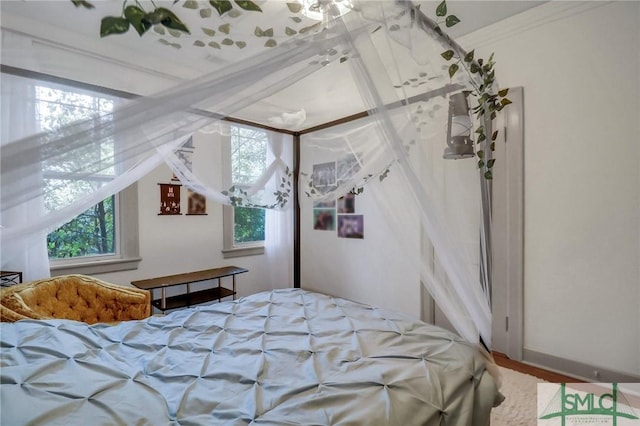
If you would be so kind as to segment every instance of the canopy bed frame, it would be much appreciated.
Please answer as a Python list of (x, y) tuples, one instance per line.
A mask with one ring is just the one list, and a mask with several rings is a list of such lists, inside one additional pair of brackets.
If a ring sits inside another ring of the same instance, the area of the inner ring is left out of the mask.
[[(2, 229), (2, 246), (28, 247), (41, 243), (42, 233), (65, 222), (98, 201), (121, 190), (165, 161), (184, 186), (208, 198), (228, 205), (280, 209), (294, 205), (294, 289), (270, 291), (215, 305), (189, 308), (168, 315), (106, 326), (62, 320), (26, 321), (2, 325), (2, 417), (12, 424), (78, 424), (90, 417), (97, 424), (412, 424), (488, 425), (491, 407), (501, 402), (498, 373), (488, 351), (491, 343), (490, 187), (494, 133), (491, 126), (496, 113), (509, 103), (505, 92), (496, 89), (492, 58), (482, 61), (450, 39), (440, 26), (457, 23), (442, 1), (436, 12), (442, 22), (433, 21), (409, 1), (357, 3), (349, 15), (330, 13), (334, 2), (326, 2), (323, 22), (304, 27), (306, 18), (289, 3), (296, 36), (285, 42), (266, 41), (271, 50), (245, 57), (153, 96), (142, 97), (108, 114), (105, 120), (86, 120), (34, 135), (15, 134), (2, 142), (2, 206), (6, 229)], [(459, 336), (393, 312), (301, 289), (299, 193), (307, 189), (314, 200), (334, 199), (378, 179), (381, 183), (391, 170), (403, 179), (402, 190), (415, 202), (421, 235), (430, 248), (409, 254), (422, 282), (451, 320)], [(271, 163), (249, 191), (210, 186), (175, 153), (197, 131), (226, 135), (229, 122), (262, 128), (271, 132)], [(325, 124), (286, 130), (240, 117), (252, 114), (254, 104), (282, 93), (308, 78), (329, 73), (345, 62), (338, 77), (350, 76), (350, 85), (360, 93), (363, 111)], [(479, 102), (456, 125), (469, 134), (474, 128), (477, 138), (470, 155), (481, 160), (471, 170), (475, 181), (466, 189), (477, 203), (479, 238), (471, 250), (461, 225), (468, 217), (445, 214), (438, 173), (421, 166), (430, 161), (428, 141), (442, 142), (443, 126), (451, 137), (453, 125), (444, 103), (455, 95), (465, 100), (472, 92)], [(80, 195), (58, 212), (49, 212), (26, 224), (19, 212), (54, 192), (33, 171), (50, 168), (59, 174), (98, 174), (116, 169), (113, 179), (99, 188)], [(302, 137), (323, 156), (347, 155), (359, 167), (330, 188), (315, 187), (313, 173), (300, 170)], [(77, 164), (75, 153), (104, 148), (106, 143), (115, 153), (72, 170), (57, 170), (60, 164)], [(283, 135), (290, 135), (294, 152), (290, 166), (282, 157)], [(320, 141), (328, 129), (337, 133), (324, 143)], [(256, 25), (256, 37), (268, 33)], [(393, 74), (402, 81), (399, 85), (391, 84)]]

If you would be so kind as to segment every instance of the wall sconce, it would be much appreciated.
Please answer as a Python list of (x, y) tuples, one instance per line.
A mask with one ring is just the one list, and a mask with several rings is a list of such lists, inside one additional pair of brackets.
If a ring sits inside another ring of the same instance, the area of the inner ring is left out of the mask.
[(468, 91), (462, 91), (450, 96), (449, 101), (449, 110), (447, 134), (447, 146), (444, 151), (443, 159), (454, 159), (471, 158), (475, 157), (473, 142), (471, 138), (472, 124), (470, 114), (470, 110), (467, 98), (470, 92)]

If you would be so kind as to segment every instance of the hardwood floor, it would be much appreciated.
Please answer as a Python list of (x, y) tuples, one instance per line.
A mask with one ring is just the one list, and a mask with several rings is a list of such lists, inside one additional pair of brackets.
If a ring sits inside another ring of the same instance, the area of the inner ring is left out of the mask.
[(496, 363), (500, 366), (523, 373), (528, 374), (553, 383), (576, 383), (583, 382), (585, 381), (558, 373), (550, 371), (537, 367), (520, 362), (512, 360), (504, 354), (499, 352), (494, 351), (493, 354)]

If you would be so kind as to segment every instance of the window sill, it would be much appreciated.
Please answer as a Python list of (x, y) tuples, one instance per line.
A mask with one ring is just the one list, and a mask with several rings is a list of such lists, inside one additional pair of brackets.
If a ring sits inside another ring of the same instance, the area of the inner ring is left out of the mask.
[(264, 246), (251, 246), (249, 247), (237, 247), (229, 249), (223, 249), (222, 251), (224, 259), (230, 258), (247, 256), (260, 255), (264, 254)]
[(99, 274), (137, 269), (140, 261), (143, 260), (139, 257), (133, 257), (131, 258), (106, 260), (90, 262), (67, 263), (58, 265), (51, 265), (50, 268), (52, 276), (56, 276), (70, 274), (83, 274), (88, 275)]

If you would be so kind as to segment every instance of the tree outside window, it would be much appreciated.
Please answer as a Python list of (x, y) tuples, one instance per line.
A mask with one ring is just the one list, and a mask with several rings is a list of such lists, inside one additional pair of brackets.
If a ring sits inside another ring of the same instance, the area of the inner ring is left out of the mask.
[[(266, 170), (268, 141), (268, 134), (262, 130), (236, 126), (231, 126), (231, 179), (234, 186), (248, 190), (251, 186)], [(245, 207), (233, 207), (234, 226), (233, 238), (234, 246), (265, 241), (265, 210)]]
[[(47, 240), (49, 259), (55, 259), (102, 255), (112, 255), (116, 253), (116, 197), (111, 195), (48, 235)], [(115, 99), (74, 90), (70, 88), (61, 88), (38, 84), (35, 88), (35, 105), (37, 121), (41, 131), (51, 131), (78, 120), (90, 119), (103, 121), (109, 119), (115, 105)], [(104, 182), (112, 179), (115, 173), (113, 166), (107, 167), (100, 175), (80, 176), (69, 173), (69, 170), (82, 170), (82, 165), (99, 161), (113, 164), (114, 152), (114, 145), (112, 141), (107, 141), (98, 148), (79, 148), (82, 152), (77, 152), (72, 161), (80, 164), (54, 163), (44, 163), (43, 175), (47, 186), (55, 191), (45, 193), (53, 195), (45, 196), (45, 210), (55, 211), (65, 204), (68, 199), (76, 194), (97, 190)]]

